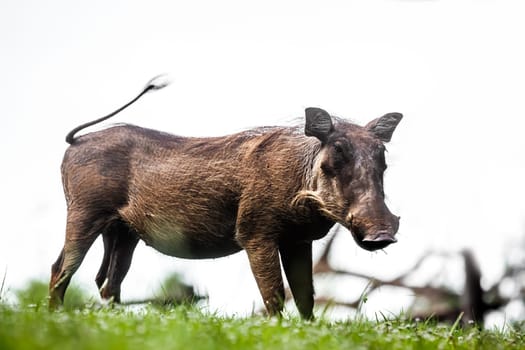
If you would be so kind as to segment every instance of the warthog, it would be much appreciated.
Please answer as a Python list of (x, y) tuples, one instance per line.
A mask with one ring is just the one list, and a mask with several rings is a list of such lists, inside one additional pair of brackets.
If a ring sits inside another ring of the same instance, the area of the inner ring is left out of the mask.
[(61, 305), (68, 283), (95, 239), (102, 233), (104, 245), (104, 255), (96, 280), (102, 298), (120, 302), (120, 286), (130, 266), (134, 250), (139, 240), (167, 255), (193, 259), (217, 258), (245, 250), (267, 311), (271, 315), (280, 313), (283, 307), (284, 293), (281, 262), (296, 304), (301, 316), (308, 319), (313, 317), (312, 241), (324, 237), (336, 222), (348, 228), (359, 246), (370, 251), (384, 248), (394, 242), (400, 219), (391, 213), (384, 202), (383, 175), (386, 168), (384, 143), (390, 141), (392, 134), (402, 117), (400, 113), (390, 113), (374, 120), (363, 127), (332, 116), (320, 108), (306, 108), (305, 125), (298, 127), (261, 127), (222, 137), (183, 137), (130, 125), (119, 125), (78, 137), (74, 136), (79, 130), (109, 118), (135, 101), (146, 92), (163, 87), (152, 80), (134, 100), (109, 115), (78, 127), (68, 134), (66, 141), (71, 144), (65, 153), (61, 169), (63, 185), (67, 204), (67, 219), (65, 243), (57, 260), (52, 266), (50, 285), (50, 308)]

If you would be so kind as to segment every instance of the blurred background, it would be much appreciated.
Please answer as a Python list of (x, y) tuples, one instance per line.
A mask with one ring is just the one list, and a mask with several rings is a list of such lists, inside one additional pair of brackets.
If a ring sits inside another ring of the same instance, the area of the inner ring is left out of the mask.
[[(525, 27), (523, 2), (507, 0), (468, 0), (266, 1), (92, 1), (85, 3), (66, 1), (7, 0), (0, 2), (0, 86), (1, 134), (0, 211), (3, 225), (0, 235), (0, 273), (4, 278), (5, 295), (35, 278), (46, 280), (63, 243), (66, 211), (59, 170), (66, 144), (63, 138), (73, 127), (111, 112), (137, 94), (148, 79), (160, 73), (170, 73), (174, 83), (164, 90), (151, 94), (113, 120), (189, 136), (221, 135), (263, 125), (287, 125), (303, 116), (305, 107), (316, 106), (360, 124), (389, 112), (402, 112), (405, 116), (388, 147), (385, 187), (390, 209), (402, 218), (398, 243), (374, 254), (360, 249), (344, 229), (336, 235), (328, 257), (331, 268), (363, 274), (366, 278), (316, 275), (317, 294), (345, 303), (367, 295), (358, 311), (368, 316), (396, 314), (413, 306), (418, 290), (384, 285), (373, 288), (368, 277), (387, 282), (411, 270), (423, 256), (430, 256), (404, 284), (445, 289), (460, 297), (465, 292), (465, 249), (477, 261), (482, 292), (493, 291), (510, 302), (485, 315), (487, 324), (498, 325), (523, 318), (523, 274), (509, 274), (525, 269), (525, 166), (523, 129), (525, 114)], [(122, 285), (122, 300), (137, 300), (153, 293), (167, 276), (176, 273), (200, 294), (209, 296), (203, 305), (224, 315), (247, 315), (263, 306), (244, 252), (218, 260), (190, 261), (164, 256), (139, 243), (129, 274)], [(97, 240), (72, 281), (97, 296), (94, 279), (102, 257), (102, 241)], [(346, 308), (334, 308), (333, 317), (348, 317), (357, 311)], [(315, 244), (316, 260), (322, 256), (330, 237)]]

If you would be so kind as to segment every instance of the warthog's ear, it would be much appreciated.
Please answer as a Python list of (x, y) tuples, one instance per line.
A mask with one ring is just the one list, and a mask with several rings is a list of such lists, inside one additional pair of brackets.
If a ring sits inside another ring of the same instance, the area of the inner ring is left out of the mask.
[(313, 136), (319, 139), (323, 143), (325, 143), (328, 137), (333, 130), (333, 125), (331, 117), (325, 110), (318, 108), (306, 108), (305, 113), (306, 120), (305, 127), (305, 136)]
[(373, 120), (367, 124), (365, 128), (368, 130), (383, 142), (389, 142), (395, 129), (403, 117), (401, 113), (389, 113), (381, 117)]

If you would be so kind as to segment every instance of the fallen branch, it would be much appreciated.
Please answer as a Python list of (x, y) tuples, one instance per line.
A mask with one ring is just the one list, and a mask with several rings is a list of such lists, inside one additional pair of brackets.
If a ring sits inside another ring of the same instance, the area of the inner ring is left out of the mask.
[[(485, 314), (491, 310), (497, 309), (507, 304), (510, 300), (499, 295), (499, 282), (487, 291), (483, 290), (480, 283), (481, 273), (473, 254), (467, 250), (460, 253), (464, 262), (465, 278), (464, 292), (459, 294), (444, 287), (437, 287), (429, 285), (421, 286), (416, 286), (406, 283), (405, 279), (421, 267), (425, 260), (432, 256), (442, 256), (446, 257), (457, 256), (457, 254), (429, 251), (423, 254), (410, 269), (395, 278), (387, 280), (374, 277), (361, 273), (347, 270), (337, 269), (330, 264), (329, 259), (335, 237), (339, 234), (339, 228), (328, 241), (320, 258), (313, 267), (313, 275), (330, 274), (338, 276), (349, 276), (369, 280), (369, 285), (365, 294), (369, 294), (381, 286), (390, 286), (409, 289), (413, 292), (417, 302), (426, 299), (428, 306), (423, 310), (413, 312), (412, 316), (424, 319), (432, 317), (440, 321), (454, 322), (458, 320), (458, 315), (462, 315), (461, 319), (464, 324), (472, 320), (481, 326)], [(362, 296), (353, 301), (339, 301), (333, 298), (319, 296), (314, 300), (318, 304), (325, 304), (349, 307), (355, 309), (360, 307)], [(508, 268), (502, 279), (511, 276), (515, 276), (519, 273), (523, 273), (525, 268), (517, 269)], [(286, 300), (292, 299), (291, 293), (287, 289)]]

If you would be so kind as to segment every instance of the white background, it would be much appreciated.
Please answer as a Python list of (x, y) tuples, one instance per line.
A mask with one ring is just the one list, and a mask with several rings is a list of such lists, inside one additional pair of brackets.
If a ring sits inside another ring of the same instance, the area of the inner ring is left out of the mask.
[[(304, 107), (317, 106), (361, 124), (388, 112), (399, 111), (405, 116), (388, 147), (389, 168), (385, 183), (390, 209), (402, 218), (398, 243), (377, 254), (359, 250), (348, 233), (338, 239), (333, 261), (337, 266), (387, 278), (402, 272), (428, 249), (458, 251), (466, 247), (473, 249), (482, 269), (485, 288), (500, 277), (510, 248), (522, 244), (525, 230), (525, 165), (523, 128), (525, 116), (525, 8), (521, 1), (494, 0), (388, 1), (164, 1), (5, 1), (0, 2), (0, 218), (0, 274), (7, 270), (6, 283), (11, 290), (20, 287), (31, 277), (48, 278), (51, 263), (55, 260), (63, 244), (66, 212), (59, 171), (66, 132), (79, 124), (109, 113), (133, 97), (153, 75), (168, 72), (175, 79), (171, 86), (147, 97), (114, 119), (187, 136), (221, 135), (260, 125), (284, 124), (303, 115)], [(244, 253), (212, 261), (185, 261), (160, 255), (141, 243), (123, 287), (123, 300), (151, 294), (168, 272), (179, 271), (187, 282), (196, 284), (199, 292), (208, 293), (210, 309), (230, 314), (244, 314), (262, 305)], [(102, 243), (97, 240), (74, 279), (96, 295), (94, 277), (101, 259)], [(367, 304), (369, 314), (379, 310), (396, 312), (410, 301), (409, 292), (393, 294), (386, 288), (379, 291), (384, 297)], [(341, 283), (334, 286), (339, 295), (360, 295), (363, 284)], [(453, 283), (462, 286), (458, 275)]]

